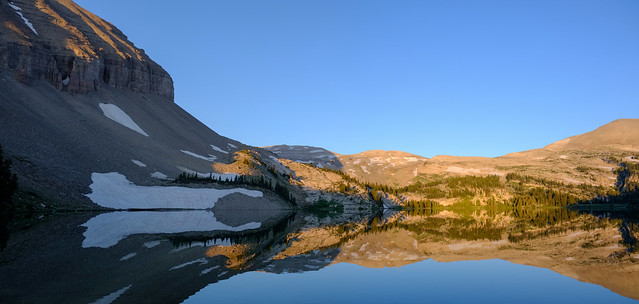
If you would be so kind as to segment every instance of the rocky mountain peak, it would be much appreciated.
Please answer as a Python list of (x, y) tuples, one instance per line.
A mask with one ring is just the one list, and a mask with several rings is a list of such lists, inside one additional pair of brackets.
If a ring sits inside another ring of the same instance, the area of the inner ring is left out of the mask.
[(91, 13), (70, 0), (0, 0), (0, 67), (8, 72), (14, 79), (27, 84), (40, 80), (44, 80), (59, 89), (74, 93), (84, 93), (98, 90), (104, 86), (144, 93), (151, 93), (173, 99), (173, 82), (170, 76), (163, 68), (148, 57), (143, 50), (135, 47), (122, 32), (110, 23)]

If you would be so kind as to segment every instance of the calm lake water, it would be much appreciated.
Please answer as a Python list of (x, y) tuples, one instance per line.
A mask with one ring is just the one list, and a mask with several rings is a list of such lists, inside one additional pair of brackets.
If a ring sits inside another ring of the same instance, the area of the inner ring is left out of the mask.
[(639, 298), (639, 251), (637, 247), (638, 226), (635, 220), (623, 214), (598, 213), (594, 215), (561, 209), (517, 210), (419, 210), (373, 214), (347, 212), (333, 217), (284, 211), (272, 212), (224, 211), (215, 215), (209, 211), (119, 212), (49, 216), (35, 222), (31, 227), (12, 232), (5, 247), (0, 253), (0, 298), (2, 303), (328, 303), (378, 302), (395, 303), (636, 303)]

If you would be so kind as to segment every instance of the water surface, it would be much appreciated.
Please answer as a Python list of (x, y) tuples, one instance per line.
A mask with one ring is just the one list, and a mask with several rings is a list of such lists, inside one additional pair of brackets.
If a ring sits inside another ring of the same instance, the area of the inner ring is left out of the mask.
[(561, 209), (532, 210), (432, 210), (388, 211), (384, 214), (346, 212), (333, 217), (286, 211), (250, 214), (245, 211), (224, 211), (214, 215), (212, 211), (121, 212), (63, 215), (45, 218), (28, 229), (11, 232), (6, 248), (0, 253), (0, 298), (6, 303), (210, 303), (215, 302), (258, 303), (307, 302), (379, 302), (410, 303), (509, 302), (625, 303), (639, 300), (639, 254), (636, 244), (638, 226), (633, 218), (606, 213), (587, 214)]

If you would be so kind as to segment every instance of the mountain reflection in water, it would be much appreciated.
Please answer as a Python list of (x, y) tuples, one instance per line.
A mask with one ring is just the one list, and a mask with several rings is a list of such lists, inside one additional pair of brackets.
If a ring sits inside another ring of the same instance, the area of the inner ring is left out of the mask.
[(233, 299), (237, 301), (312, 302), (362, 300), (404, 302), (419, 302), (425, 299), (454, 302), (503, 301), (621, 302), (639, 298), (639, 253), (636, 246), (638, 233), (637, 221), (629, 216), (597, 212), (589, 214), (562, 209), (496, 210), (483, 209), (440, 210), (389, 211), (384, 214), (346, 213), (333, 217), (321, 217), (311, 214), (282, 211), (247, 215), (247, 211), (225, 211), (214, 215), (210, 211), (120, 212), (59, 216), (45, 220), (28, 229), (12, 233), (5, 249), (0, 254), (0, 296), (4, 303), (92, 303), (99, 300), (105, 303), (166, 303), (220, 301)]

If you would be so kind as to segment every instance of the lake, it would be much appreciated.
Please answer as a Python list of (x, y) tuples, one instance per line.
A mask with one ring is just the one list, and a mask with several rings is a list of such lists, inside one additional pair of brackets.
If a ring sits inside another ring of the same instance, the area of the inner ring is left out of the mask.
[(332, 215), (295, 212), (285, 210), (256, 212), (225, 210), (215, 213), (206, 210), (153, 212), (149, 211), (61, 214), (45, 216), (13, 230), (0, 254), (0, 297), (3, 303), (348, 303), (358, 302), (379, 303), (531, 303), (550, 302), (573, 303), (636, 303), (639, 298), (639, 226), (631, 214), (592, 211), (580, 212), (563, 209), (498, 210), (486, 209), (435, 210), (423, 209), (377, 213), (348, 211)]

